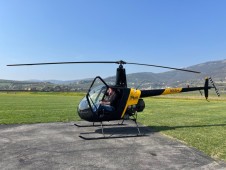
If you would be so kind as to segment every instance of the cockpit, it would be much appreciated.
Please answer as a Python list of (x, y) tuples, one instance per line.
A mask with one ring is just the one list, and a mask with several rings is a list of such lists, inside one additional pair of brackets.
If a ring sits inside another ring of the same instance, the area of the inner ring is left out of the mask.
[(86, 96), (83, 98), (78, 107), (78, 111), (79, 115), (82, 119), (93, 121), (94, 120), (97, 118), (98, 120), (98, 110), (100, 102), (104, 97), (107, 91), (108, 87), (108, 86), (100, 77), (96, 77), (90, 87)]

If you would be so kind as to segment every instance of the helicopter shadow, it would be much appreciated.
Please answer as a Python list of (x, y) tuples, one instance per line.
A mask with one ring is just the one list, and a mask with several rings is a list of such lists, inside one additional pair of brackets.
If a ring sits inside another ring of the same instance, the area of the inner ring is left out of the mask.
[(185, 126), (171, 126), (173, 127), (167, 126), (139, 126), (139, 132), (138, 130), (136, 126), (118, 127), (105, 127), (102, 132), (102, 128), (99, 128), (92, 132), (88, 132), (80, 133), (80, 137), (83, 139), (88, 140), (107, 139), (118, 138), (123, 138), (138, 137), (142, 137), (149, 136), (152, 134), (157, 133), (163, 131), (170, 130), (174, 130), (180, 128), (194, 128), (201, 127), (199, 128), (208, 127), (215, 127), (226, 126), (226, 124), (214, 124), (210, 125), (203, 125)]
[(172, 130), (183, 128), (198, 128), (213, 127), (221, 127), (226, 126), (226, 124), (209, 124), (205, 125), (191, 125), (185, 126), (187, 125), (183, 126), (147, 126), (151, 129), (152, 129), (153, 132), (159, 132), (163, 131)]
[[(173, 130), (183, 128), (197, 128), (214, 127), (221, 127), (226, 126), (226, 124), (210, 124), (206, 125), (198, 125), (180, 126), (145, 126), (139, 127), (141, 133), (144, 134), (148, 135), (153, 133), (158, 132), (170, 130)], [(133, 135), (138, 133), (137, 128), (135, 127), (106, 127), (108, 128), (104, 128), (104, 133), (106, 134), (123, 135), (128, 134)], [(102, 133), (102, 129), (100, 128), (101, 129), (97, 129), (92, 133), (97, 133), (101, 134)]]
[[(104, 134), (113, 135), (137, 135), (139, 133), (136, 127), (135, 126), (133, 127), (110, 127), (104, 128)], [(150, 127), (148, 127), (142, 126), (144, 127), (139, 127), (140, 133), (143, 134), (148, 135), (154, 132)], [(96, 129), (94, 133), (102, 134), (102, 129), (100, 128), (101, 129)]]

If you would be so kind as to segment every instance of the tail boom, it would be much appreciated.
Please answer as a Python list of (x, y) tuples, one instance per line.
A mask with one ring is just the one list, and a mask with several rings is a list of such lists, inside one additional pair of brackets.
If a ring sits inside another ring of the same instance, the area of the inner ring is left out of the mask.
[[(147, 90), (141, 90), (141, 97), (146, 97), (157, 96), (162, 95), (173, 94), (187, 92), (196, 91), (203, 90), (206, 88), (204, 87), (192, 87), (190, 88), (169, 88), (163, 89)], [(209, 90), (212, 87), (208, 87)]]
[(180, 88), (171, 88), (161, 89), (145, 90), (141, 90), (141, 97), (147, 97), (163, 95), (172, 94), (187, 92), (196, 91), (204, 90), (205, 96), (207, 100), (208, 96), (208, 90), (212, 88), (211, 86), (208, 86), (208, 78), (206, 78), (205, 82), (204, 87), (196, 87)]

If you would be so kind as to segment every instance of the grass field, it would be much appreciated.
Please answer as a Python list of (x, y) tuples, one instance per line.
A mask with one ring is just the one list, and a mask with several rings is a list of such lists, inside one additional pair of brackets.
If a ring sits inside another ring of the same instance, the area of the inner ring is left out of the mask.
[[(138, 120), (142, 123), (155, 129), (155, 130), (184, 142), (188, 145), (198, 149), (217, 159), (222, 159), (226, 160), (226, 96), (221, 97), (220, 99), (216, 98), (210, 98), (210, 102), (208, 102), (203, 98), (192, 94), (188, 96), (189, 95), (172, 95), (161, 97), (145, 98), (146, 107), (143, 113), (139, 113)], [(77, 105), (84, 95), (80, 93), (8, 93), (0, 93), (0, 124), (36, 123), (45, 122), (53, 122), (60, 121), (64, 122), (81, 120), (80, 119), (77, 114)]]
[(222, 159), (226, 160), (226, 100), (216, 100), (210, 99), (210, 102), (205, 101), (205, 99), (195, 99), (192, 95), (191, 98), (158, 98), (149, 98), (145, 100), (146, 104), (146, 109), (139, 117), (140, 122), (155, 129), (155, 130), (182, 141), (189, 145), (199, 149), (203, 151), (212, 157), (218, 159)]
[(75, 121), (80, 120), (77, 114), (77, 105), (84, 95), (85, 94), (65, 93), (10, 93), (8, 94), (4, 93), (0, 94), (0, 124), (36, 123), (46, 122), (62, 122)]

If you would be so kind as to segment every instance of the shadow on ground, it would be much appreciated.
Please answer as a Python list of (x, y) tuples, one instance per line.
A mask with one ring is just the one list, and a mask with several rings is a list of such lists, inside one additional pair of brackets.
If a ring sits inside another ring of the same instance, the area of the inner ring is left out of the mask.
[(226, 126), (226, 124), (211, 124), (207, 125), (200, 125), (184, 126), (147, 126), (152, 129), (153, 129), (153, 132), (157, 132), (169, 130), (173, 130), (181, 128), (197, 128), (212, 127), (221, 127)]

